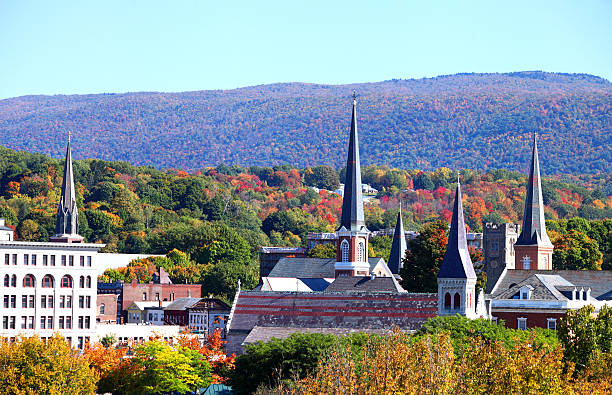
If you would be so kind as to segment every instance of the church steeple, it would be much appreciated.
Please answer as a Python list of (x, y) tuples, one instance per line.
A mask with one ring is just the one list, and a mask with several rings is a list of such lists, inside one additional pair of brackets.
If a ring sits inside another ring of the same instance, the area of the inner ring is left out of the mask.
[(469, 253), (462, 204), (461, 186), (458, 179), (452, 218), (447, 247), (437, 278), (438, 286), (438, 315), (452, 315), (459, 314), (471, 318), (475, 318), (475, 285), (477, 279)]
[(358, 140), (356, 110), (356, 96), (354, 91), (353, 96), (352, 118), (351, 122), (346, 173), (344, 185), (344, 190), (342, 210), (340, 225), (348, 230), (358, 230), (365, 226), (363, 206), (362, 189), (360, 164)]
[(451, 223), (448, 240), (447, 249), (445, 254), (438, 274), (438, 278), (460, 278), (477, 279), (470, 256), (467, 244), (467, 240), (462, 202), (461, 187), (458, 179)]
[(370, 269), (368, 255), (368, 240), (369, 232), (365, 225), (363, 205), (361, 177), (356, 116), (356, 96), (353, 92), (353, 104), (348, 153), (340, 227), (337, 231), (337, 257), (335, 265), (335, 276), (366, 276), (370, 274)]
[(400, 206), (395, 229), (391, 249), (388, 265), (389, 268), (393, 274), (398, 274), (403, 265), (402, 261), (404, 257), (407, 248), (404, 229), (403, 226), (401, 203)]
[(552, 245), (546, 231), (542, 192), (541, 185), (539, 160), (537, 146), (537, 138), (534, 132), (531, 165), (529, 175), (521, 235), (517, 240), (516, 245)]
[(544, 210), (540, 174), (540, 169), (536, 135), (534, 132), (532, 157), (528, 180), (522, 229), (520, 234), (514, 246), (515, 258), (515, 269), (529, 269), (548, 270), (552, 269), (552, 256), (553, 246), (546, 232)]
[(82, 242), (83, 238), (78, 235), (78, 212), (74, 182), (71, 153), (70, 138), (69, 134), (66, 153), (63, 180), (62, 185), (60, 202), (58, 208), (56, 222), (56, 235), (50, 240), (61, 242)]

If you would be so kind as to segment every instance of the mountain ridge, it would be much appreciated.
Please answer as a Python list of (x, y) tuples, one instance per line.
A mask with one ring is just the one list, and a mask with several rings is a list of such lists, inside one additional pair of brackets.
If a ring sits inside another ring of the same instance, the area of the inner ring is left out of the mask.
[(62, 156), (67, 130), (73, 130), (75, 158), (92, 157), (109, 160), (125, 160), (138, 165), (193, 170), (222, 163), (245, 165), (270, 165), (288, 163), (298, 166), (329, 164), (338, 168), (344, 163), (350, 116), (350, 94), (356, 89), (363, 164), (387, 164), (394, 167), (431, 169), (443, 166), (455, 168), (505, 168), (523, 171), (528, 164), (530, 135), (535, 131), (539, 132), (544, 172), (548, 174), (610, 172), (612, 123), (610, 115), (612, 84), (603, 78), (586, 74), (517, 72), (512, 73), (465, 73), (429, 78), (335, 85), (302, 83), (279, 83), (233, 89), (166, 93), (158, 92), (109, 93), (80, 95), (32, 95), (0, 100), (0, 144), (15, 149), (33, 151), (57, 157)]

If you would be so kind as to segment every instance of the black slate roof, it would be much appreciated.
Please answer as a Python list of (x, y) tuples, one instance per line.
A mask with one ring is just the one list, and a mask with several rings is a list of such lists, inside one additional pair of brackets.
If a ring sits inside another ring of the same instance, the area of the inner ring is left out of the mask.
[(540, 176), (540, 170), (537, 146), (536, 135), (534, 135), (532, 158), (527, 189), (522, 229), (515, 245), (543, 245), (552, 246), (546, 231), (543, 201)]
[(388, 293), (397, 293), (406, 292), (398, 283), (396, 279), (392, 277), (349, 276), (345, 277), (337, 277), (325, 290), (326, 293), (335, 292), (365, 292)]
[[(336, 260), (333, 258), (281, 258), (268, 275), (268, 277), (282, 277), (310, 279), (319, 278), (335, 278), (335, 266)], [(371, 270), (382, 261), (384, 262), (383, 258), (372, 257), (368, 259)]]
[(465, 278), (476, 279), (476, 275), (473, 266), (469, 253), (462, 204), (462, 198), (460, 184), (461, 183), (457, 182), (456, 192), (450, 229), (447, 248), (437, 278)]
[(537, 274), (551, 276), (559, 276), (566, 280), (573, 285), (580, 287), (591, 288), (591, 297), (600, 300), (612, 300), (612, 271), (603, 270), (599, 271), (573, 270), (506, 270), (499, 279), (492, 291), (491, 295), (495, 299), (503, 294), (505, 297), (505, 292), (516, 285)]
[(359, 152), (357, 127), (356, 112), (356, 99), (354, 94), (353, 103), (352, 114), (346, 170), (346, 175), (344, 185), (344, 191), (340, 226), (352, 231), (358, 231), (365, 226), (362, 192), (361, 174)]
[(178, 298), (174, 301), (164, 308), (164, 310), (184, 310), (188, 308), (193, 306), (201, 300), (203, 298), (195, 298), (185, 297), (183, 298)]

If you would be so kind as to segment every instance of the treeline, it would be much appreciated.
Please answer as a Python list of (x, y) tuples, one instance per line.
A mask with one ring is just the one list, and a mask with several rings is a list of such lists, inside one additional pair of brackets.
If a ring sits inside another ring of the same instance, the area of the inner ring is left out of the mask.
[(531, 134), (538, 131), (547, 174), (573, 174), (609, 172), (612, 161), (610, 106), (611, 83), (598, 77), (581, 74), (522, 72), (503, 74), (462, 74), (415, 80), (400, 80), (336, 86), (298, 83), (266, 85), (233, 90), (174, 93), (137, 93), (70, 96), (26, 96), (0, 101), (0, 144), (17, 149), (26, 149), (58, 157), (62, 152), (67, 130), (73, 130), (75, 158), (100, 158), (108, 160), (125, 160), (138, 165), (195, 170), (220, 163), (265, 165), (288, 163), (303, 167), (325, 164), (341, 167), (346, 156), (352, 90), (357, 89), (361, 155), (364, 164), (385, 163), (397, 168), (418, 168), (431, 171), (439, 167), (488, 169), (499, 168), (522, 170), (528, 165)]

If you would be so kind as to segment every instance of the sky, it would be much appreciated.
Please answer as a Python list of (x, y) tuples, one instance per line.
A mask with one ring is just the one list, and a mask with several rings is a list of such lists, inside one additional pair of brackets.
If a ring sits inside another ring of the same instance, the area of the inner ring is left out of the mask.
[(146, 91), (172, 92), (231, 88), (280, 82), (304, 82), (334, 84), (428, 77), (465, 72), (505, 72), (531, 70), (593, 74), (612, 80), (612, 0), (447, 1), (433, 0), (374, 1), (286, 0), (282, 1), (130, 0), (66, 1), (0, 0), (0, 99), (31, 94), (75, 94)]

